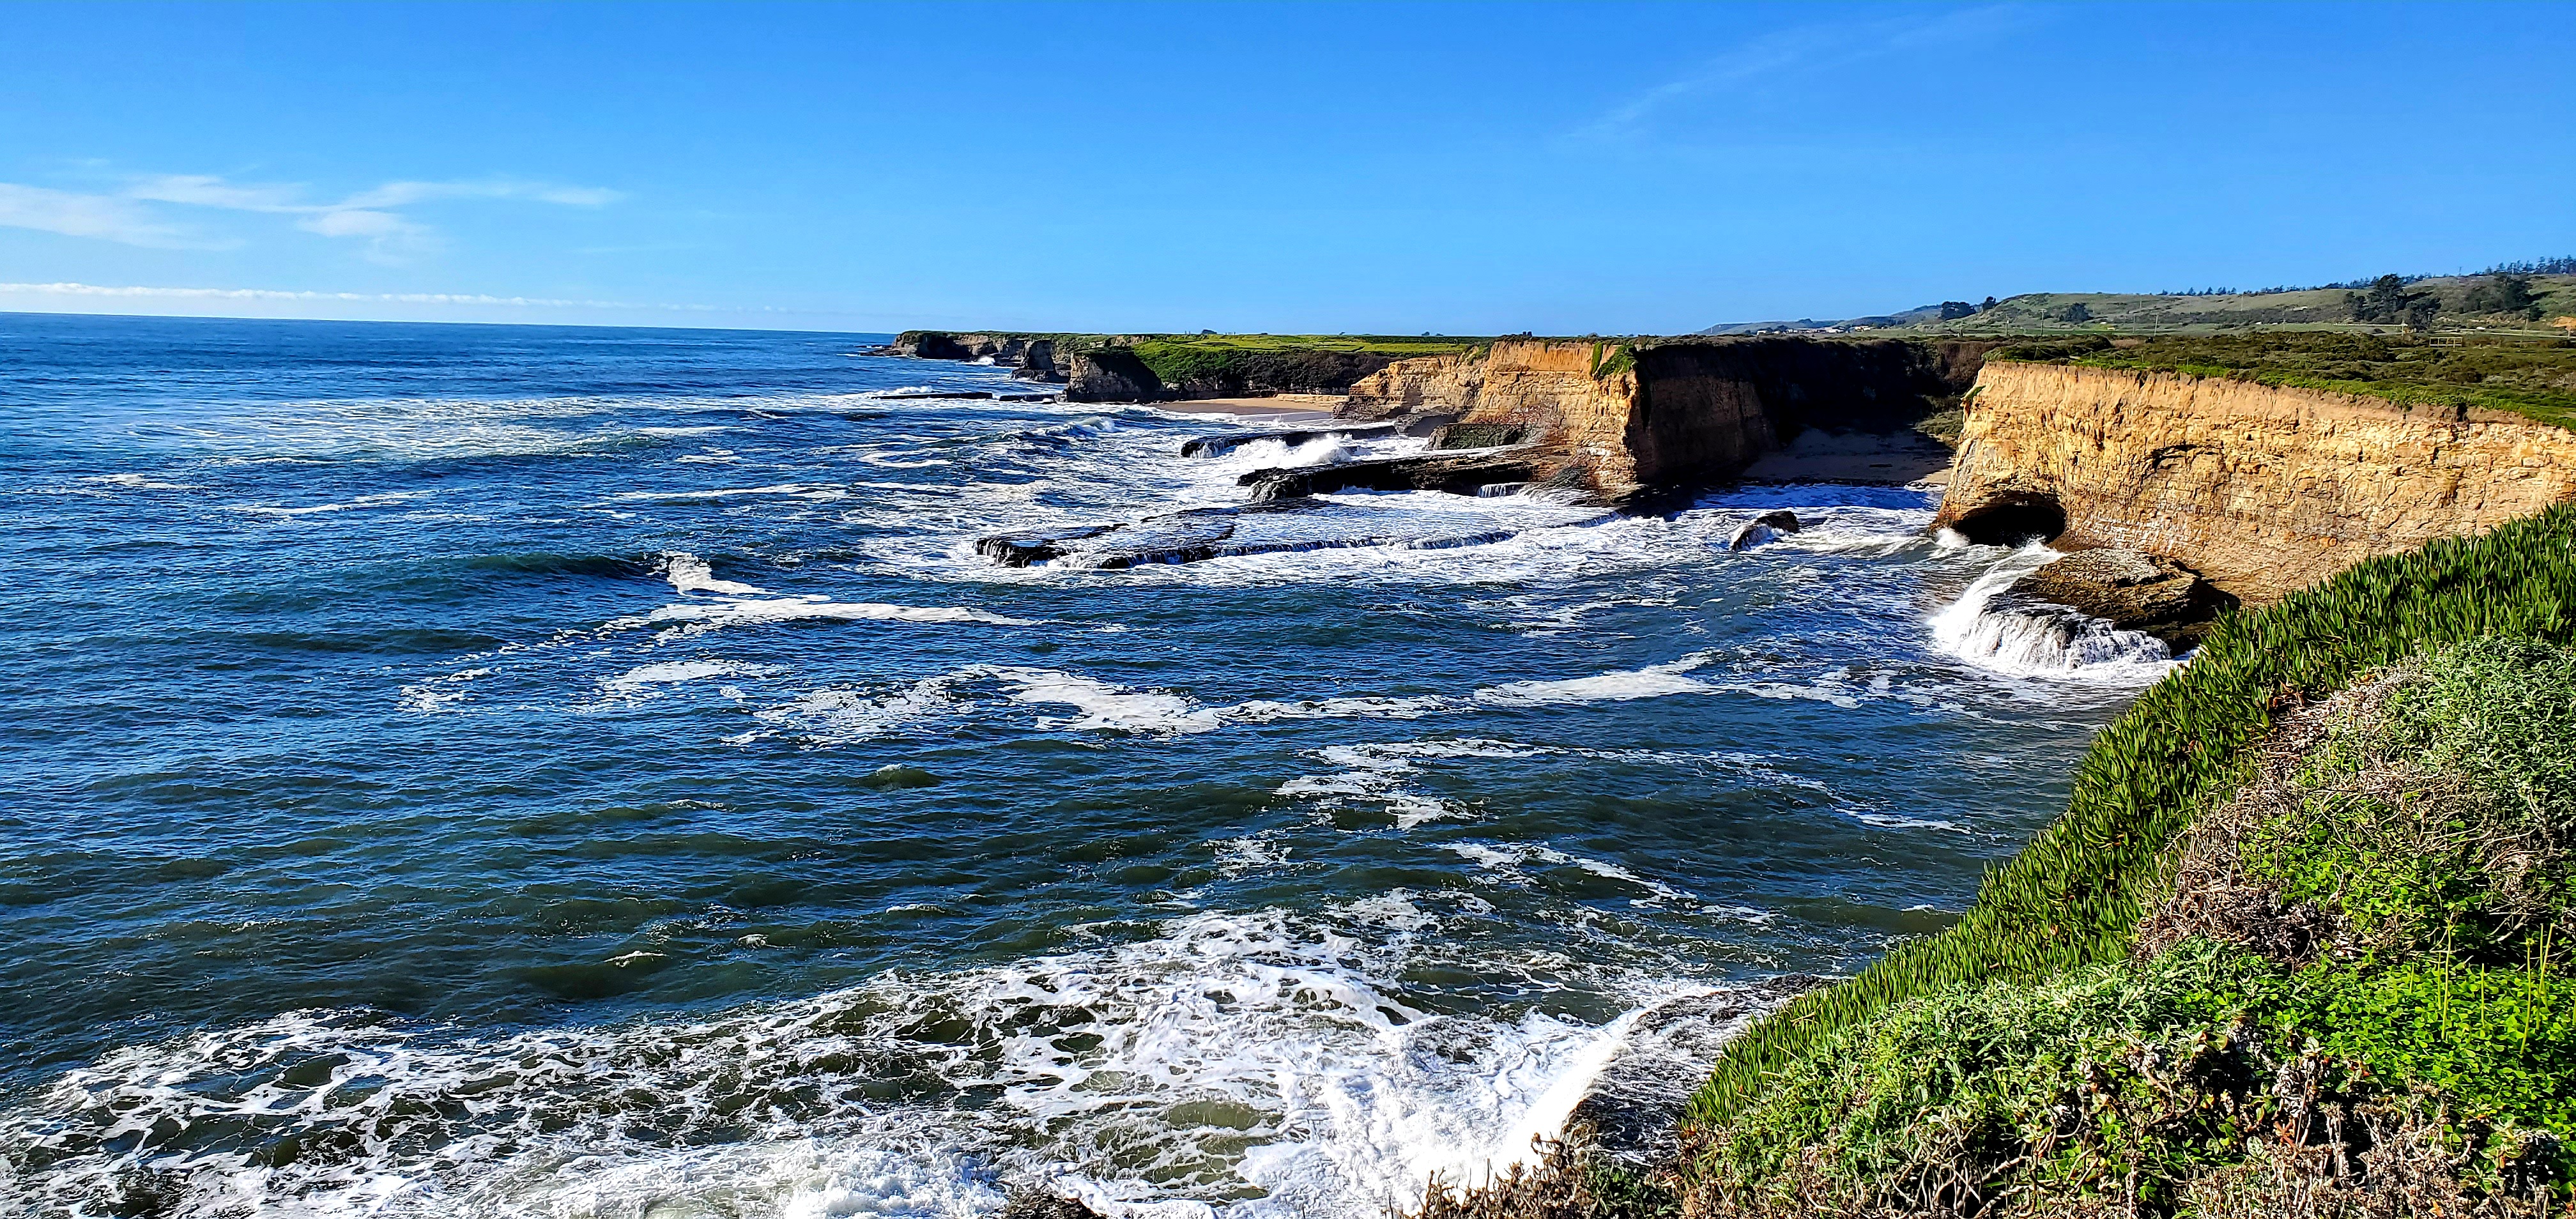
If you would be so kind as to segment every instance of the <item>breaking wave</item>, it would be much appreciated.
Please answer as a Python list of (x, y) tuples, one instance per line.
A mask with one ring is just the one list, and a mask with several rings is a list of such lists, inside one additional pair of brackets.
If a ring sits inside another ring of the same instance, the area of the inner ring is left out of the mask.
[(2013, 583), (2062, 555), (2043, 546), (2030, 546), (2005, 557), (1971, 583), (1959, 598), (1931, 619), (1934, 638), (1943, 650), (1982, 667), (2017, 676), (2080, 678), (2123, 683), (2155, 681), (2172, 668), (2173, 656), (2164, 643), (2152, 635), (2120, 628), (2067, 607), (2006, 595)]
[[(1616, 1048), (1618, 1029), (1549, 1015), (1438, 1015), (1415, 1005), (1398, 978), (1441, 957), (1438, 915), (1401, 890), (1304, 918), (1279, 913), (1187, 916), (1148, 939), (945, 975), (893, 974), (842, 992), (699, 1018), (485, 1036), (358, 1011), (305, 1011), (118, 1051), (60, 1078), (0, 1120), (12, 1150), (7, 1190), (21, 1206), (72, 1213), (117, 1209), (146, 1196), (172, 1211), (200, 1215), (975, 1215), (1000, 1204), (1005, 1184), (1050, 1179), (1059, 1192), (1157, 1208), (1133, 1213), (1359, 1217), (1409, 1203), (1429, 1174), (1475, 1179), (1549, 1129)], [(1707, 991), (1706, 985), (1638, 976), (1633, 1002)], [(1621, 869), (1568, 856), (1571, 865), (1618, 878)], [(1546, 848), (1496, 858), (1557, 862)]]

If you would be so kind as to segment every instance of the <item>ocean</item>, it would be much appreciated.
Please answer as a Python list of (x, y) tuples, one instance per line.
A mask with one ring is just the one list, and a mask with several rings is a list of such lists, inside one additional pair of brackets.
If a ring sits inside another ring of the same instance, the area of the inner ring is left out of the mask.
[[(1742, 486), (1658, 515), (1619, 515), (1539, 494), (1347, 493), (1308, 508), (1290, 544), (1198, 562), (1007, 568), (975, 552), (978, 537), (1240, 504), (1242, 473), (1423, 442), (1333, 438), (1182, 457), (1183, 442), (1241, 424), (1147, 407), (1062, 404), (992, 368), (868, 355), (883, 335), (0, 315), (0, 560), (14, 604), (0, 639), (0, 1210), (55, 1215), (972, 1216), (1044, 1187), (1132, 1216), (1373, 1216), (1510, 1158), (1550, 1131), (1642, 1010), (1794, 973), (1842, 973), (1957, 916), (1981, 875), (2056, 812), (2088, 738), (2165, 666), (2120, 652), (2028, 655), (1979, 614), (1987, 596), (2048, 556), (1927, 536), (1938, 493), (1922, 487)], [(1786, 507), (1806, 528), (1743, 552), (1727, 547), (1740, 525)]]

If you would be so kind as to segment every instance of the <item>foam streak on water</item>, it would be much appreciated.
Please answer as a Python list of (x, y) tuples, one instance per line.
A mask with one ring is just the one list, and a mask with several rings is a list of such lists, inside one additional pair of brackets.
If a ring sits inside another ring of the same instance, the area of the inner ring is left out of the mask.
[[(0, 619), (0, 943), (0, 1211), (77, 1215), (979, 1216), (1020, 1187), (1079, 1194), (1114, 1215), (1377, 1217), (1435, 1173), (1468, 1180), (1521, 1153), (1617, 1061), (1644, 1007), (1854, 965), (1964, 908), (1979, 874), (2051, 814), (2087, 736), (2159, 670), (2076, 628), (2044, 665), (1990, 624), (1995, 591), (2046, 556), (1929, 539), (1931, 492), (1830, 486), (1741, 487), (1662, 516), (1625, 516), (1529, 489), (1328, 495), (1285, 512), (1234, 515), (1250, 470), (1418, 451), (1421, 439), (1360, 434), (1182, 457), (1185, 440), (1238, 427), (1159, 409), (924, 395), (1027, 393), (1002, 370), (871, 356), (853, 335), (0, 317), (0, 384), (17, 410), (0, 452), (0, 557), (29, 613)], [(999, 567), (974, 540), (1152, 521), (1175, 538), (1224, 516), (1229, 544), (1204, 561)], [(1777, 508), (1803, 526), (1739, 553), (1737, 532)]]

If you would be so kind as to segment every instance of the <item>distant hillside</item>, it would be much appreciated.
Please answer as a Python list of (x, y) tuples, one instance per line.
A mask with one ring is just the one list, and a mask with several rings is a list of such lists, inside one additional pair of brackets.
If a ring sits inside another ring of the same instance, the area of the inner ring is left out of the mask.
[(1861, 318), (1726, 324), (1702, 330), (1701, 334), (1895, 332), (1962, 336), (2053, 333), (2206, 334), (2253, 329), (2395, 331), (2416, 328), (2438, 333), (2565, 334), (2576, 329), (2576, 314), (2576, 273), (2567, 260), (2550, 260), (2545, 274), (2396, 277), (2315, 288), (2181, 294), (2031, 293), (1975, 304), (1951, 302)]

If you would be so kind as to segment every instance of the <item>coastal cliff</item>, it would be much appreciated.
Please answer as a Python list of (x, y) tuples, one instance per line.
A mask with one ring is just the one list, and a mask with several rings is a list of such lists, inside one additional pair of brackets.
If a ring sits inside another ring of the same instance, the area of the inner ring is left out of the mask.
[(1070, 375), (1070, 353), (1059, 360), (1058, 347), (1067, 336), (996, 333), (956, 333), (917, 330), (903, 332), (889, 348), (894, 354), (916, 358), (970, 362), (987, 362), (1013, 368), (1016, 376), (1032, 381), (1064, 383)]
[(2440, 537), (2476, 534), (2576, 496), (2576, 431), (2516, 415), (2457, 406), (2406, 406), (2373, 397), (2178, 373), (1998, 361), (1985, 364), (1970, 395), (1951, 483), (1937, 524), (1982, 542), (2048, 537), (2061, 549), (2126, 548), (2180, 560), (2221, 588), (2249, 602), (2266, 603), (2368, 557), (2408, 550)]
[(1903, 434), (1964, 392), (1988, 345), (1769, 338), (1664, 341), (1506, 340), (1466, 352), (1398, 361), (1353, 385), (1341, 417), (1357, 421), (1446, 417), (1436, 448), (1526, 446), (1547, 457), (1555, 481), (1619, 499), (1653, 488), (1701, 484), (1730, 478), (1808, 430)]
[(1464, 341), (1295, 336), (1045, 334), (914, 330), (903, 332), (885, 351), (914, 358), (987, 363), (1012, 369), (1022, 379), (1064, 385), (1066, 400), (1082, 402), (1149, 402), (1289, 394), (1338, 394), (1407, 353), (1463, 348)]

